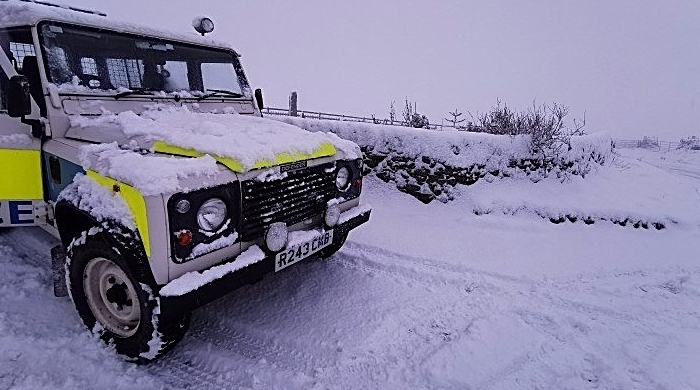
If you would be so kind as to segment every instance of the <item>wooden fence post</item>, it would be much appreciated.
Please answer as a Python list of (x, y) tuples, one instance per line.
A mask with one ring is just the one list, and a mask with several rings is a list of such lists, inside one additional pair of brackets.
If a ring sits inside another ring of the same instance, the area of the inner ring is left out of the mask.
[(298, 99), (297, 92), (295, 91), (291, 93), (289, 100), (289, 115), (294, 117), (298, 116), (297, 99)]

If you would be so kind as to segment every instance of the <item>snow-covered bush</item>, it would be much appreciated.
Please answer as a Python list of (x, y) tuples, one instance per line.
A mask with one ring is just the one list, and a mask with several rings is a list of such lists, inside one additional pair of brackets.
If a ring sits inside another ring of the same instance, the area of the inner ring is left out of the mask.
[(529, 135), (508, 136), (457, 131), (447, 131), (439, 132), (423, 129), (362, 123), (282, 117), (275, 117), (275, 119), (299, 126), (310, 131), (332, 132), (345, 139), (353, 141), (361, 147), (367, 169), (386, 182), (393, 182), (400, 189), (427, 203), (435, 199), (446, 202), (454, 198), (454, 189), (457, 184), (470, 185), (481, 179), (489, 181), (497, 178), (516, 177), (537, 182), (547, 177), (555, 177), (564, 180), (570, 175), (585, 176), (597, 166), (602, 165), (609, 160), (612, 150), (611, 138), (603, 136), (578, 136), (570, 138), (570, 146), (556, 158), (544, 158), (540, 155), (533, 154), (530, 147), (531, 139)]
[(410, 127), (419, 128), (429, 128), (430, 124), (428, 118), (424, 115), (419, 114), (417, 111), (416, 104), (411, 102), (408, 98), (406, 98), (403, 113), (402, 113), (404, 121), (403, 123)]
[(490, 111), (477, 116), (477, 124), (481, 131), (492, 134), (507, 135), (530, 135), (530, 149), (532, 154), (546, 160), (560, 158), (565, 151), (570, 148), (571, 137), (584, 135), (585, 117), (580, 121), (573, 120), (572, 127), (567, 122), (567, 117), (569, 113), (569, 107), (558, 103), (537, 105), (533, 104), (531, 108), (526, 111), (518, 112), (512, 110), (505, 104), (498, 101)]
[(700, 150), (700, 138), (699, 138), (695, 136), (689, 136), (691, 137), (681, 139), (680, 142), (679, 148), (681, 148), (693, 150)]

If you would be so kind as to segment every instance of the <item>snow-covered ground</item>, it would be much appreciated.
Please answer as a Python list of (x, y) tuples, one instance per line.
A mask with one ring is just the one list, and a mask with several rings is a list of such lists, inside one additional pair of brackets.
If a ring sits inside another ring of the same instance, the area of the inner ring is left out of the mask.
[(636, 149), (624, 149), (623, 153), (629, 157), (671, 171), (691, 177), (700, 179), (700, 151), (696, 150), (684, 149), (672, 150), (672, 149), (656, 151), (638, 148)]
[[(496, 180), (459, 188), (461, 194), (455, 202), (423, 204), (374, 178), (367, 178), (363, 198), (374, 206), (373, 220), (353, 233), (343, 250), (328, 261), (306, 261), (238, 290), (194, 313), (192, 326), (182, 343), (162, 359), (146, 367), (127, 364), (85, 332), (69, 300), (53, 298), (48, 251), (53, 241), (36, 228), (0, 232), (0, 389), (221, 389), (517, 389), (700, 389), (700, 179), (669, 168), (665, 162), (686, 158), (676, 153), (663, 156), (646, 151), (622, 150), (616, 161), (584, 179), (574, 178), (566, 183)], [(612, 216), (665, 221), (665, 229), (622, 226), (611, 222)], [(552, 224), (547, 218), (558, 213), (599, 216), (592, 225), (581, 221)], [(683, 166), (700, 175), (700, 163)]]

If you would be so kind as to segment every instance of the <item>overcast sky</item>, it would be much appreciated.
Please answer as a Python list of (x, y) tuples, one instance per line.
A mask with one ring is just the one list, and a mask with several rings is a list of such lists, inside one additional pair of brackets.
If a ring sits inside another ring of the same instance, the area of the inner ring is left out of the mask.
[(116, 19), (129, 20), (179, 32), (191, 30), (191, 19), (198, 14), (212, 17), (216, 26), (211, 38), (230, 42), (240, 52), (251, 86), (263, 88), (268, 106), (286, 107), (290, 91), (298, 91), (300, 109), (364, 116), (387, 117), (390, 103), (394, 100), (399, 114), (405, 97), (418, 103), (418, 112), (427, 115), (432, 123), (440, 123), (455, 108), (465, 112), (484, 112), (499, 99), (516, 109), (525, 109), (533, 103), (561, 103), (571, 106), (571, 117), (581, 117), (585, 110), (588, 132), (605, 131), (623, 139), (649, 135), (672, 141), (691, 134), (700, 135), (700, 0), (510, 0), (506, 1), (460, 0), (362, 0), (342, 1), (320, 0), (147, 0), (118, 0), (107, 2), (88, 0), (62, 0), (69, 4), (99, 9)]

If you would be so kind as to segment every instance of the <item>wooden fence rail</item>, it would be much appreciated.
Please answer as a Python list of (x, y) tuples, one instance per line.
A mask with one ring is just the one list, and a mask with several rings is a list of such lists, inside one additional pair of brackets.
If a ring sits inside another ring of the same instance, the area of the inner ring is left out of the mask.
[[(303, 118), (329, 120), (346, 121), (366, 123), (386, 125), (406, 126), (405, 122), (396, 120), (392, 121), (389, 119), (382, 119), (374, 117), (362, 117), (339, 114), (326, 113), (314, 111), (298, 110), (297, 113), (297, 117)], [(263, 114), (286, 116), (290, 116), (290, 109), (267, 107), (263, 109)], [(438, 124), (430, 124), (428, 129), (437, 130), (447, 129), (456, 130), (462, 129), (451, 125)]]
[(646, 138), (639, 140), (630, 140), (616, 139), (614, 140), (616, 148), (642, 148), (660, 151), (668, 151), (679, 148), (681, 144), (678, 142), (674, 142), (660, 141), (655, 138)]
[[(362, 117), (340, 114), (327, 113), (315, 111), (297, 110), (297, 117), (311, 119), (346, 121), (386, 125), (406, 126), (405, 122), (396, 120), (392, 121), (388, 119), (381, 119), (373, 117)], [(642, 139), (635, 140), (623, 139), (614, 139), (616, 148), (642, 148), (667, 151), (679, 148), (680, 142), (674, 142), (660, 141), (656, 138), (645, 137)], [(262, 110), (264, 114), (283, 116), (290, 116), (290, 109), (267, 107)], [(464, 130), (464, 128), (451, 125), (439, 124), (441, 125), (431, 124), (428, 127), (433, 130), (442, 130), (446, 129), (453, 130)]]

